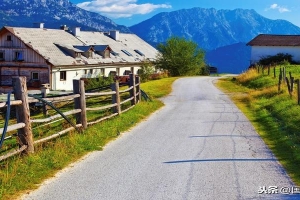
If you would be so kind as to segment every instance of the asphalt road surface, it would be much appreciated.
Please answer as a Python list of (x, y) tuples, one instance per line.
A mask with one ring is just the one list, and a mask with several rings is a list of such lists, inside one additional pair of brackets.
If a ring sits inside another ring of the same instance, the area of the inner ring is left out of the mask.
[(166, 106), (128, 132), (124, 133), (116, 140), (107, 145), (103, 151), (91, 153), (79, 162), (73, 164), (42, 184), (40, 188), (24, 196), (23, 199), (47, 200), (95, 200), (202, 200), (281, 199), (300, 199), (299, 196), (286, 194), (290, 193), (297, 193), (297, 189), (275, 157), (265, 145), (243, 113), (231, 102), (227, 96), (215, 87), (212, 83), (218, 78), (212, 77), (194, 77), (178, 79), (173, 85), (173, 93), (163, 99)]

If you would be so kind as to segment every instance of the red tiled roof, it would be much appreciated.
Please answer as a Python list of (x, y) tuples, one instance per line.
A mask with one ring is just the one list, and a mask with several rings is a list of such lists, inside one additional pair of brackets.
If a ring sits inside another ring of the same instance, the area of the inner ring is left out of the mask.
[(249, 42), (246, 44), (249, 46), (300, 46), (300, 35), (274, 35), (264, 34), (260, 34)]

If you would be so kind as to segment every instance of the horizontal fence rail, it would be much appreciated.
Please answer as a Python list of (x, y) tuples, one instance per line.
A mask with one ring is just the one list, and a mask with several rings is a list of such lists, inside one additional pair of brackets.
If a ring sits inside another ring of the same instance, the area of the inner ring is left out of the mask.
[[(130, 73), (130, 82), (126, 89), (120, 90), (120, 86), (118, 80), (109, 87), (105, 87), (106, 91), (102, 91), (92, 90), (92, 92), (86, 92), (84, 86), (84, 80), (73, 80), (73, 94), (62, 96), (47, 96), (47, 94), (41, 94), (41, 97), (28, 96), (25, 77), (16, 77), (13, 79), (14, 87), (14, 96), (15, 100), (10, 100), (10, 106), (14, 107), (16, 119), (10, 119), (10, 125), (0, 129), (1, 134), (6, 127), (6, 132), (17, 132), (6, 138), (16, 137), (19, 148), (11, 151), (10, 152), (4, 151), (4, 154), (0, 156), (0, 161), (8, 158), (17, 154), (23, 153), (27, 154), (34, 153), (34, 145), (42, 143), (64, 135), (69, 132), (75, 130), (82, 130), (86, 129), (88, 125), (92, 125), (116, 116), (132, 108), (141, 100), (140, 83), (140, 78)], [(51, 126), (60, 127), (61, 130), (41, 138), (35, 138), (33, 131), (40, 129), (47, 130), (52, 128), (43, 128)], [(31, 116), (31, 112), (35, 109), (39, 110), (41, 107), (43, 111), (43, 119), (40, 114)], [(73, 118), (76, 122), (74, 126), (66, 127), (66, 121), (71, 122), (72, 121), (69, 117)], [(7, 102), (0, 102), (0, 109), (5, 110), (7, 106)], [(63, 104), (69, 105), (69, 110), (63, 107), (58, 108), (53, 105), (61, 106)], [(95, 117), (95, 112), (100, 112), (100, 115)], [(93, 115), (90, 116), (89, 112), (93, 112)], [(70, 111), (70, 105), (74, 107)], [(97, 100), (95, 104), (91, 101)], [(53, 107), (55, 109), (49, 109)]]
[[(20, 129), (25, 127), (25, 123), (20, 123), (12, 125), (11, 125), (7, 127), (7, 132), (9, 132)], [(0, 128), (0, 133), (2, 133), (4, 128)]]

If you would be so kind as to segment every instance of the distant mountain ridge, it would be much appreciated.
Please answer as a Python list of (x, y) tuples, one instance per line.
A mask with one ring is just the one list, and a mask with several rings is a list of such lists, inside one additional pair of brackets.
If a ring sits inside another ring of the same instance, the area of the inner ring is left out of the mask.
[(218, 67), (220, 72), (240, 73), (249, 67), (250, 53), (250, 48), (245, 45), (248, 42), (259, 34), (300, 34), (300, 28), (285, 20), (274, 20), (268, 19), (260, 15), (254, 10), (245, 9), (225, 10), (217, 10), (213, 8), (208, 9), (202, 8), (193, 8), (191, 9), (185, 9), (169, 12), (160, 13), (145, 21), (130, 27), (130, 30), (149, 43), (155, 46), (159, 43), (164, 43), (170, 36), (177, 36), (186, 38), (195, 42), (208, 53), (206, 55), (206, 60), (208, 64)]
[(77, 26), (81, 27), (84, 30), (95, 30), (102, 31), (115, 30), (119, 30), (122, 32), (130, 32), (130, 30), (125, 26), (118, 25), (110, 19), (99, 14), (87, 11), (80, 8), (75, 5), (68, 0), (1, 0), (0, 19), (0, 26), (13, 26), (32, 27), (34, 22), (44, 22), (46, 28), (58, 28), (62, 25), (66, 25), (70, 27)]
[(300, 28), (285, 20), (270, 20), (260, 15), (254, 10), (245, 9), (225, 10), (217, 10), (213, 8), (208, 9), (200, 8), (184, 9), (171, 12), (160, 13), (147, 20), (128, 28), (124, 26), (118, 25), (110, 19), (99, 14), (87, 11), (80, 8), (73, 4), (68, 0), (1, 0), (0, 5), (0, 26), (13, 26), (32, 27), (34, 22), (45, 22), (45, 28), (59, 28), (62, 24), (70, 27), (79, 26), (82, 30), (93, 31), (101, 31), (118, 30), (125, 33), (130, 32), (134, 33), (155, 47), (159, 43), (164, 43), (170, 36), (177, 36), (186, 38), (195, 42), (206, 51), (206, 60), (208, 64), (218, 67), (219, 72), (239, 73), (245, 70), (249, 66), (250, 54), (250, 48), (245, 44), (259, 34), (300, 34)]
[(243, 9), (227, 10), (217, 10), (213, 8), (208, 9), (202, 8), (193, 8), (191, 9), (184, 9), (176, 11), (160, 13), (151, 18), (133, 26), (129, 27), (131, 31), (138, 35), (151, 44), (155, 44), (163, 42), (171, 36), (178, 36), (193, 40), (206, 50), (212, 50), (216, 48), (241, 42), (247, 42), (259, 34), (263, 33), (268, 34), (300, 34), (300, 28), (285, 20), (270, 20), (260, 15), (254, 10)]

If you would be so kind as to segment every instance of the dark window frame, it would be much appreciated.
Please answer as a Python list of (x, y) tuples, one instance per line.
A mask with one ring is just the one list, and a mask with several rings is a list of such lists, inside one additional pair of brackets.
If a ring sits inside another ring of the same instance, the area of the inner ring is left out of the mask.
[[(39, 80), (39, 72), (31, 72), (31, 79), (34, 80)], [(37, 78), (35, 78), (35, 75), (37, 75)]]
[(75, 58), (81, 58), (82, 54), (83, 53), (77, 52), (75, 52)]
[(146, 55), (139, 50), (137, 49), (133, 50), (141, 56), (145, 56)]
[(24, 52), (22, 51), (16, 51), (14, 52), (14, 56), (13, 60), (16, 61), (24, 61)]
[(110, 51), (110, 53), (114, 56), (119, 56), (119, 53), (118, 53), (114, 51)]
[(60, 81), (66, 81), (67, 77), (66, 76), (66, 71), (60, 71)]
[(124, 49), (120, 50), (127, 55), (129, 56), (133, 56), (131, 53)]
[(0, 61), (4, 61), (5, 59), (5, 51), (0, 51)]

